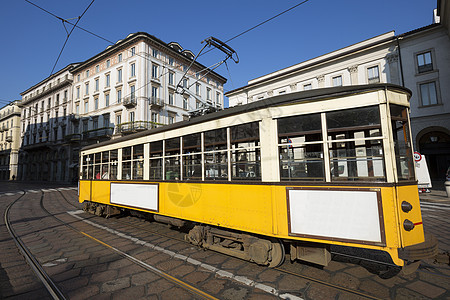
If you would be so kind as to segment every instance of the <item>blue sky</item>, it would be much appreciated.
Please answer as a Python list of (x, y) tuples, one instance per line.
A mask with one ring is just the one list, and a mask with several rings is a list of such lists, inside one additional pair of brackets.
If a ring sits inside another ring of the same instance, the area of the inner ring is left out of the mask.
[[(228, 62), (229, 72), (224, 65), (215, 70), (229, 80), (224, 89), (228, 91), (246, 85), (249, 80), (392, 30), (399, 34), (431, 24), (433, 10), (436, 6), (436, 0), (380, 0), (376, 1), (346, 0), (310, 0), (304, 4), (269, 22), (233, 40), (228, 44), (238, 52), (240, 63)], [(117, 0), (96, 0), (77, 25), (111, 41), (123, 39), (130, 33), (141, 31), (147, 32), (166, 42), (177, 41), (184, 48), (197, 53), (202, 47), (201, 41), (210, 36), (225, 41), (302, 1), (274, 0), (251, 1), (247, 0), (210, 1), (202, 0), (181, 1)], [(66, 31), (61, 21), (23, 0), (3, 0), (0, 12), (0, 29), (2, 41), (0, 49), (2, 60), (0, 76), (0, 108), (11, 100), (20, 99), (20, 93), (49, 76), (65, 40)], [(110, 43), (75, 28), (56, 67), (55, 72), (73, 62), (81, 62), (104, 50)], [(64, 19), (79, 17), (92, 0), (29, 0)], [(200, 63), (209, 66), (223, 59), (223, 54), (218, 51), (212, 51), (199, 58)]]

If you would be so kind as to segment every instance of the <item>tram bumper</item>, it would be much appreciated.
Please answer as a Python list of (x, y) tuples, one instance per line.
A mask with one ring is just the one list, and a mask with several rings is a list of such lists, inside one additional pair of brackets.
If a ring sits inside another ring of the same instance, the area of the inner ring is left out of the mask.
[(425, 241), (421, 243), (415, 245), (409, 246), (399, 249), (399, 258), (409, 262), (421, 260), (426, 259), (432, 259), (437, 257), (438, 253), (438, 242), (435, 236), (431, 234), (425, 233)]

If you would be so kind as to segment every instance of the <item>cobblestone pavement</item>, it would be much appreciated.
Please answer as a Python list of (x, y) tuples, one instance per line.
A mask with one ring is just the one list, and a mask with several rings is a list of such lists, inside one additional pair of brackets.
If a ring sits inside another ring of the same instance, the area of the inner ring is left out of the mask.
[[(195, 294), (189, 293), (178, 285), (134, 263), (119, 253), (93, 239), (100, 239), (105, 243), (196, 288), (220, 299), (274, 299), (273, 290), (277, 291), (280, 296), (294, 296), (305, 299), (416, 299), (450, 299), (450, 266), (426, 260), (416, 273), (406, 276), (400, 274), (389, 279), (382, 279), (355, 262), (333, 261), (325, 268), (305, 264), (285, 262), (279, 269), (271, 269), (213, 252), (201, 250), (182, 241), (184, 233), (161, 224), (148, 222), (134, 217), (105, 219), (80, 212), (75, 190), (63, 188), (59, 191), (47, 188), (45, 194), (44, 206), (54, 215), (92, 238), (84, 236), (46, 215), (39, 207), (39, 190), (29, 192), (27, 198), (17, 203), (11, 211), (11, 219), (16, 220), (14, 225), (26, 244), (69, 299), (123, 299), (127, 297), (157, 299), (183, 299), (200, 298)], [(0, 230), (0, 246), (3, 253), (0, 257), (0, 279), (1, 287), (0, 298), (35, 299), (45, 299), (46, 295), (41, 286), (15, 247), (2, 223)], [(431, 194), (421, 195), (425, 230), (438, 236), (441, 251), (449, 251), (450, 202), (434, 190)], [(0, 207), (2, 211), (15, 197), (14, 187), (6, 188), (2, 186), (0, 190)], [(63, 194), (68, 201), (62, 199)]]

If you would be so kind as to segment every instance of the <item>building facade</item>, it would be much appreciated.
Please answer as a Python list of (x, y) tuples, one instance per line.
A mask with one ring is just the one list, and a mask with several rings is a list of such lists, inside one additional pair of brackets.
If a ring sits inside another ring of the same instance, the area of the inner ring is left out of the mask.
[[(81, 134), (84, 140), (102, 140), (188, 119), (189, 113), (204, 104), (223, 110), (223, 89), (226, 79), (196, 62), (192, 64), (194, 56), (189, 50), (183, 50), (179, 44), (174, 42), (167, 44), (156, 38), (146, 33), (140, 33), (131, 34), (125, 39), (119, 41), (102, 52), (82, 63), (72, 70), (74, 78), (73, 89), (74, 98), (73, 107), (74, 117), (72, 121), (73, 134)], [(179, 83), (184, 89), (177, 87)]]
[(139, 32), (132, 34), (84, 62), (70, 65), (21, 93), (22, 99), (20, 104), (22, 109), (20, 120), (20, 147), (17, 178), (23, 180), (70, 182), (78, 181), (78, 172), (79, 150), (83, 146), (139, 131), (187, 119), (190, 111), (203, 107), (223, 109), (223, 89), (226, 79), (194, 61), (194, 55), (191, 51), (183, 49), (178, 43), (174, 42), (168, 44), (146, 33)]
[(444, 181), (445, 172), (450, 164), (450, 85), (450, 43), (448, 25), (448, 8), (445, 7), (446, 1), (438, 1), (439, 8), (437, 15), (442, 21), (398, 36), (393, 31), (295, 65), (260, 77), (249, 81), (248, 85), (226, 93), (229, 98), (230, 106), (245, 104), (272, 96), (296, 91), (345, 85), (357, 85), (379, 83), (391, 83), (405, 86), (412, 91), (410, 114), (413, 137), (414, 149), (426, 155), (429, 170), (432, 180)]
[(18, 160), (18, 156), (20, 144), (20, 120), (21, 110), (18, 105), (19, 101), (13, 101), (0, 109), (0, 180), (13, 180), (17, 178)]
[(18, 171), (18, 179), (23, 180), (53, 181), (64, 182), (69, 181), (77, 176), (78, 151), (80, 146), (78, 141), (74, 142), (66, 138), (71, 131), (69, 117), (72, 113), (72, 85), (73, 77), (70, 71), (77, 64), (71, 64), (25, 91), (21, 93), (22, 99), (20, 104), (22, 109), (20, 127), (21, 145), (19, 154)]

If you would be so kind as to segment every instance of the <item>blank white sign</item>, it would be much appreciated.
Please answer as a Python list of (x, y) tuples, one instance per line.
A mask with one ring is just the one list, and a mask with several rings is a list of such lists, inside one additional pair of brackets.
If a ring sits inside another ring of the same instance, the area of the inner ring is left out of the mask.
[(158, 185), (152, 184), (141, 184), (111, 183), (111, 203), (116, 204), (151, 210), (158, 211)]
[(381, 236), (377, 192), (373, 191), (352, 191), (298, 190), (289, 190), (290, 228), (290, 233), (331, 238), (357, 240), (373, 242), (382, 242)]

